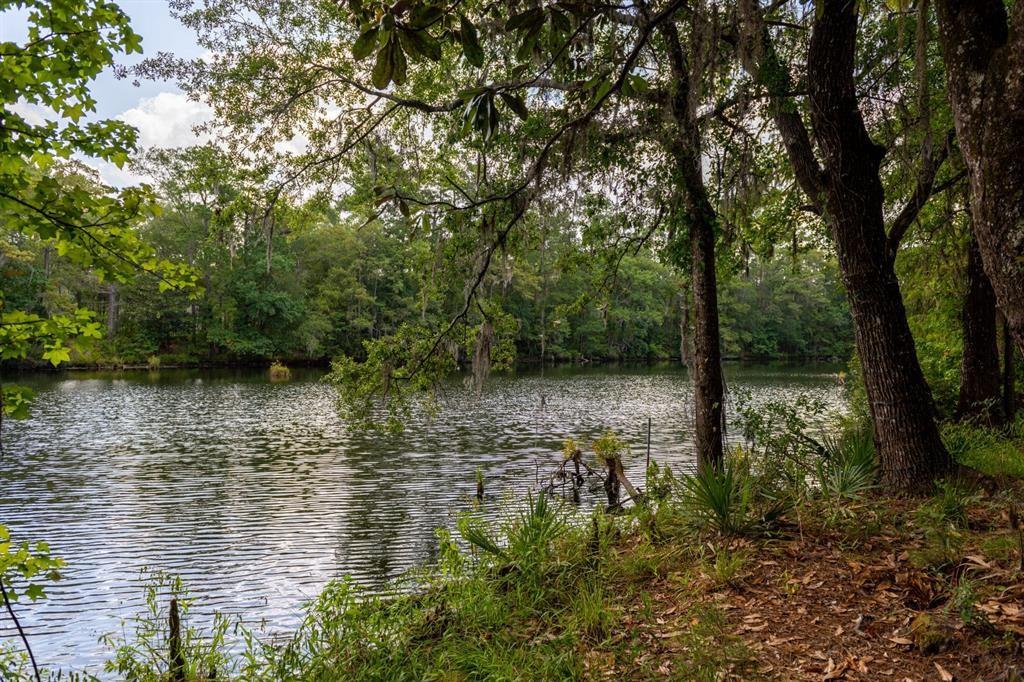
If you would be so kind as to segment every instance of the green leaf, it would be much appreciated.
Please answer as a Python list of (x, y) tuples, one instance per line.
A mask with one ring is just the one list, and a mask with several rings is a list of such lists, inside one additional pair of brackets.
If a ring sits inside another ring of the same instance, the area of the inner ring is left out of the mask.
[(482, 48), (479, 42), (478, 34), (475, 25), (464, 16), (460, 14), (460, 37), (464, 55), (468, 63), (478, 68), (483, 66), (485, 56)]
[(56, 367), (60, 364), (69, 360), (70, 358), (70, 350), (63, 346), (59, 346), (46, 351), (41, 355), (42, 359), (50, 361), (52, 365)]
[(440, 43), (424, 31), (401, 29), (400, 35), (404, 44), (410, 53), (419, 54), (435, 62), (440, 61), (442, 54)]
[(393, 67), (392, 80), (397, 85), (401, 85), (405, 83), (407, 79), (407, 61), (403, 50), (400, 44), (394, 40), (392, 53)]
[(361, 34), (354, 43), (352, 49), (353, 56), (357, 61), (365, 58), (372, 53), (377, 43), (379, 27), (374, 26)]
[(39, 599), (45, 597), (45, 591), (42, 586), (33, 583), (28, 585), (24, 592), (33, 602)]
[(505, 31), (513, 31), (527, 29), (533, 29), (539, 25), (542, 26), (545, 18), (543, 9), (538, 8), (533, 8), (521, 13), (513, 16), (505, 23)]
[(571, 22), (568, 16), (562, 12), (552, 8), (551, 13), (551, 24), (554, 29), (562, 33), (567, 33), (571, 31), (572, 27)]
[(475, 95), (468, 100), (463, 112), (463, 124), (460, 131), (460, 137), (465, 137), (472, 129), (477, 117), (477, 110), (479, 106), (481, 95)]
[(541, 22), (530, 27), (523, 39), (522, 43), (517, 51), (517, 58), (524, 61), (530, 58), (541, 34), (544, 24)]
[(423, 28), (431, 25), (443, 18), (444, 12), (441, 7), (434, 5), (419, 5), (412, 13), (410, 20), (410, 25), (416, 28)]
[(24, 419), (30, 416), (30, 409), (31, 403), (35, 396), (34, 392), (25, 386), (8, 385), (3, 387), (3, 412), (5, 416), (15, 419)]
[(596, 89), (592, 102), (596, 104), (599, 101), (611, 90), (613, 84), (611, 80), (605, 80)]
[(523, 99), (520, 95), (505, 92), (501, 92), (500, 95), (505, 104), (521, 119), (525, 121), (529, 116), (529, 112)]
[(376, 61), (371, 74), (371, 80), (374, 86), (379, 89), (384, 89), (391, 82), (394, 71), (393, 52), (394, 48), (391, 40), (377, 54)]

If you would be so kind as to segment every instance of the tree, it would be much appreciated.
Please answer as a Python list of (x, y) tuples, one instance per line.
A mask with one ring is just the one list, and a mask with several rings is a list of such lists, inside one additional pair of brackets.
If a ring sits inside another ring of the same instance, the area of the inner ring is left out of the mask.
[(923, 491), (952, 468), (952, 461), (938, 433), (930, 391), (919, 365), (893, 265), (897, 248), (917, 214), (935, 188), (935, 176), (946, 153), (933, 154), (929, 144), (922, 149), (922, 168), (916, 190), (887, 230), (884, 218), (885, 192), (879, 171), (886, 150), (871, 139), (859, 106), (854, 79), (859, 13), (855, 0), (826, 0), (819, 4), (807, 48), (807, 101), (814, 139), (823, 159), (819, 163), (803, 120), (791, 99), (788, 71), (781, 61), (758, 10), (747, 2), (745, 18), (745, 64), (770, 95), (770, 112), (786, 148), (795, 175), (815, 212), (822, 216), (832, 232), (855, 326), (855, 334), (873, 425), (883, 484), (895, 492)]
[[(683, 47), (674, 17), (658, 26), (665, 44), (671, 77), (669, 84), (669, 108), (676, 128), (668, 143), (668, 152), (675, 164), (673, 180), (682, 197), (681, 225), (688, 237), (690, 256), (690, 277), (694, 309), (693, 358), (691, 366), (694, 389), (695, 438), (698, 466), (721, 468), (723, 459), (724, 385), (721, 362), (721, 338), (719, 324), (716, 248), (718, 217), (709, 200), (704, 178), (702, 159), (703, 141), (696, 108), (701, 99), (701, 81), (691, 68), (692, 57)], [(696, 26), (700, 19), (694, 19), (691, 33), (700, 34)], [(691, 44), (699, 44), (700, 35), (691, 39)], [(696, 68), (709, 65), (698, 62)]]
[[(57, 161), (78, 154), (124, 165), (134, 148), (136, 136), (133, 128), (118, 121), (78, 122), (96, 107), (87, 83), (110, 64), (115, 51), (138, 52), (140, 40), (115, 4), (93, 0), (0, 0), (0, 13), (16, 7), (28, 8), (28, 34), (25, 43), (0, 43), (0, 194), (0, 225), (26, 240), (42, 240), (62, 257), (92, 270), (100, 280), (123, 281), (140, 269), (154, 273), (165, 287), (188, 286), (194, 281), (187, 268), (157, 259), (134, 231), (135, 223), (155, 211), (148, 188), (129, 188), (118, 192), (94, 185), (78, 175), (58, 172)], [(0, 291), (0, 360), (20, 359), (41, 348), (42, 358), (56, 366), (68, 359), (71, 349), (100, 336), (100, 326), (91, 311), (80, 309), (68, 314), (48, 316), (8, 307)], [(60, 567), (60, 562), (51, 559), (45, 543), (17, 546), (9, 542), (7, 529), (0, 525), (0, 584), (8, 610), (12, 573), (19, 572), (27, 581)], [(2, 387), (0, 417), (27, 417), (32, 392), (23, 387), (6, 385)], [(41, 107), (45, 120), (33, 124), (19, 110), (25, 106)], [(31, 582), (24, 591), (32, 600), (42, 596), (41, 586)]]
[(995, 295), (984, 271), (976, 239), (972, 236), (969, 241), (967, 267), (967, 290), (964, 297), (962, 310), (963, 354), (959, 397), (956, 414), (959, 419), (973, 418), (991, 426), (1000, 425), (1004, 417), (1000, 399), (1001, 379), (997, 335)]
[(937, 0), (940, 39), (947, 73), (949, 97), (952, 105), (958, 138), (969, 171), (974, 229), (985, 270), (1019, 351), (1024, 352), (1024, 112), (1024, 5), (1017, 1), (1009, 11), (1004, 0)]
[[(152, 272), (166, 288), (192, 283), (188, 268), (154, 258), (152, 250), (139, 239), (133, 225), (156, 212), (150, 191), (146, 186), (115, 191), (57, 171), (56, 161), (78, 153), (123, 165), (135, 147), (135, 130), (118, 121), (79, 122), (95, 105), (86, 84), (110, 63), (115, 50), (138, 51), (140, 38), (130, 29), (127, 19), (114, 4), (81, 0), (61, 0), (57, 2), (3, 2), (0, 8), (5, 11), (16, 4), (29, 7), (29, 29), (26, 44), (4, 43), (0, 47), (4, 57), (0, 66), (0, 106), (0, 219), (8, 230), (49, 243), (57, 254), (92, 270), (100, 280), (123, 281), (140, 269)], [(22, 358), (38, 345), (43, 347), (42, 357), (56, 365), (69, 359), (70, 345), (99, 337), (99, 327), (88, 310), (46, 318), (21, 310), (4, 309), (0, 326), (0, 358)], [(4, 414), (23, 416), (26, 390), (8, 385), (4, 390)], [(54, 112), (54, 119), (32, 124), (17, 108), (29, 104)]]
[[(630, 241), (647, 242), (661, 225), (661, 213), (671, 213), (670, 229), (689, 244), (686, 265), (694, 277), (698, 413), (697, 440), (702, 459), (716, 463), (721, 457), (722, 389), (715, 284), (716, 218), (702, 181), (700, 123), (695, 107), (706, 96), (690, 69), (708, 65), (689, 58), (679, 35), (681, 0), (623, 10), (596, 3), (498, 6), (472, 2), (453, 7), (433, 2), (318, 7), (342, 32), (324, 31), (321, 18), (261, 4), (224, 1), (219, 12), (193, 11), (183, 4), (181, 15), (219, 56), (210, 63), (151, 62), (143, 73), (177, 76), (189, 90), (205, 95), (232, 126), (232, 141), (254, 132), (265, 149), (300, 130), (314, 143), (282, 173), (282, 182), (316, 179), (336, 180), (339, 165), (370, 163), (379, 215), (386, 209), (440, 223), (463, 247), (448, 256), (463, 263), (466, 291), (426, 349), (436, 354), (464, 320), (493, 328), (477, 299), (489, 291), (490, 270), (514, 249), (515, 235), (542, 197), (570, 196), (573, 182), (587, 193), (622, 180), (615, 172), (635, 174), (637, 165), (624, 169), (619, 158), (605, 154), (615, 143), (588, 147), (581, 142), (589, 138), (635, 143), (636, 137), (654, 138), (650, 122), (665, 112), (674, 129), (662, 153), (672, 161), (669, 194), (683, 206), (661, 211), (658, 187), (641, 186), (650, 173), (622, 182), (640, 189), (640, 195), (606, 196), (619, 213), (632, 212)], [(340, 108), (351, 132), (340, 145), (323, 132), (322, 103)], [(378, 380), (379, 387), (398, 388), (425, 365), (426, 358), (409, 358), (403, 371)], [(260, 21), (261, 30), (236, 32), (234, 15), (243, 8)], [(642, 71), (658, 72), (647, 51), (673, 65), (662, 82), (648, 82)], [(239, 77), (254, 69), (265, 75), (255, 86)], [(550, 177), (560, 168), (575, 179), (557, 184)], [(404, 162), (414, 149), (417, 174)], [(368, 110), (351, 106), (370, 97)], [(271, 83), (291, 83), (283, 92)], [(432, 131), (425, 142), (417, 130)]]

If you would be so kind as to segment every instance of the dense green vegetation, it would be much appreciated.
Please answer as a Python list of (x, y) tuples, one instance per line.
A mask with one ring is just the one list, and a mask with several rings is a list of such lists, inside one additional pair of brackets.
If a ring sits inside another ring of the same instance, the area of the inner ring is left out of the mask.
[[(404, 324), (435, 318), (457, 303), (461, 287), (443, 281), (442, 262), (448, 245), (429, 234), (409, 234), (401, 223), (352, 217), (360, 197), (333, 204), (314, 199), (297, 206), (276, 205), (268, 217), (256, 198), (263, 189), (252, 173), (241, 174), (213, 146), (151, 153), (140, 166), (157, 179), (161, 214), (139, 224), (137, 233), (163, 257), (193, 267), (204, 292), (200, 298), (181, 291), (160, 291), (158, 280), (139, 278), (127, 283), (108, 283), (56, 253), (45, 240), (7, 231), (5, 286), (10, 304), (45, 316), (80, 308), (92, 309), (107, 324), (105, 339), (71, 358), (79, 364), (143, 364), (154, 355), (167, 363), (290, 360), (324, 361), (342, 354), (361, 357), (364, 341), (387, 337)], [(539, 360), (543, 333), (546, 360), (680, 359), (682, 337), (691, 342), (692, 329), (680, 323), (685, 308), (685, 277), (646, 247), (624, 255), (610, 273), (593, 234), (598, 228), (563, 215), (544, 226), (545, 240), (501, 261), (492, 303), (509, 317), (517, 358)], [(738, 358), (848, 358), (852, 347), (852, 332), (835, 261), (816, 249), (772, 258), (752, 256), (734, 265), (724, 264), (721, 308), (724, 354)]]

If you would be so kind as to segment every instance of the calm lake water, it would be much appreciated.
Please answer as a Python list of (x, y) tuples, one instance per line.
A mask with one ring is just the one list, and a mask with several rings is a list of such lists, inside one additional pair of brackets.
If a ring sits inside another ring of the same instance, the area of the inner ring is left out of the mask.
[[(0, 518), (18, 539), (45, 539), (68, 564), (63, 581), (51, 588), (45, 601), (17, 605), (41, 664), (97, 672), (107, 653), (97, 640), (102, 633), (121, 630), (121, 621), (140, 611), (140, 570), (144, 567), (180, 574), (201, 602), (197, 618), (215, 609), (265, 623), (269, 632), (284, 632), (300, 621), (303, 602), (313, 597), (328, 580), (346, 575), (375, 588), (433, 554), (436, 527), (450, 523), (475, 491), (474, 471), (482, 467), (493, 509), (504, 495), (522, 493), (533, 487), (537, 471), (550, 471), (560, 460), (560, 444), (567, 437), (586, 438), (612, 427), (633, 445), (627, 470), (633, 480), (642, 480), (648, 416), (652, 421), (652, 459), (680, 468), (692, 467), (690, 383), (684, 369), (667, 366), (560, 368), (491, 377), (478, 400), (454, 378), (442, 398), (443, 410), (435, 419), (414, 420), (401, 435), (350, 434), (335, 412), (333, 389), (318, 382), (318, 371), (296, 371), (289, 383), (270, 383), (264, 372), (164, 370), (158, 372), (74, 373), (17, 377), (39, 391), (32, 419), (4, 425), (4, 457), (0, 464)], [(841, 406), (834, 366), (730, 366), (725, 371), (730, 391), (750, 390), (755, 401), (792, 400), (804, 392)], [(10, 622), (0, 615), (0, 638), (14, 635)], [(729, 440), (741, 439), (735, 426)]]

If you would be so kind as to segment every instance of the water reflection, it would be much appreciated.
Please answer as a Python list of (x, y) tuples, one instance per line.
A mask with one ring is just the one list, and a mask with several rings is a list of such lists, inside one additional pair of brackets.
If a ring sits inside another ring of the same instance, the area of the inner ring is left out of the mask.
[[(46, 539), (69, 564), (64, 581), (50, 591), (50, 599), (21, 609), (42, 662), (93, 670), (104, 654), (96, 639), (140, 608), (139, 570), (144, 566), (180, 574), (207, 608), (240, 614), (250, 621), (266, 620), (273, 631), (296, 626), (303, 601), (315, 595), (327, 580), (345, 574), (373, 587), (431, 556), (435, 528), (448, 522), (475, 491), (474, 472), (481, 466), (492, 494), (516, 493), (532, 487), (538, 470), (551, 470), (565, 437), (587, 438), (610, 426), (635, 445), (629, 475), (642, 477), (647, 419), (651, 417), (653, 459), (679, 467), (693, 466), (690, 445), (690, 383), (678, 367), (641, 367), (557, 368), (492, 378), (477, 401), (454, 379), (446, 388), (439, 417), (413, 421), (401, 435), (349, 434), (335, 414), (333, 390), (317, 382), (318, 372), (297, 370), (288, 383), (270, 383), (264, 373), (249, 371), (172, 371), (30, 376), (19, 378), (39, 391), (33, 419), (5, 426), (6, 457), (0, 466), (0, 516), (19, 538)], [(841, 398), (832, 367), (730, 366), (725, 373), (731, 390), (749, 389), (755, 401), (790, 400), (803, 391), (838, 405)], [(12, 636), (10, 624), (0, 620), (0, 635)]]

